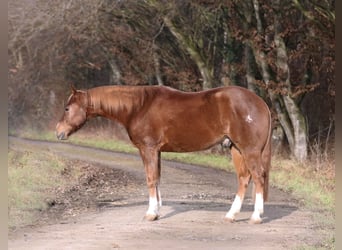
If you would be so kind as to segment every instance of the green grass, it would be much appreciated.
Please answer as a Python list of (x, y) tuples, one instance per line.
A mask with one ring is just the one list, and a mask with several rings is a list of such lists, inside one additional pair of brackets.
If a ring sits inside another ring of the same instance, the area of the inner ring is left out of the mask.
[(9, 149), (8, 154), (8, 196), (9, 228), (12, 229), (26, 225), (33, 224), (37, 218), (37, 214), (41, 211), (47, 208), (49, 199), (53, 199), (53, 189), (66, 184), (68, 180), (62, 177), (61, 172), (65, 169), (66, 165), (64, 161), (60, 160), (56, 155), (46, 152), (38, 152), (22, 151), (24, 152)]
[(335, 209), (335, 179), (316, 172), (307, 165), (301, 164), (292, 160), (279, 159), (275, 159), (273, 163), (274, 168), (272, 169), (271, 176), (271, 182), (277, 187), (291, 193), (295, 197), (304, 203), (305, 206), (311, 209), (324, 210), (333, 213)]
[(234, 168), (231, 161), (229, 160), (228, 156), (224, 156), (216, 154), (202, 153), (198, 152), (200, 153), (162, 153), (162, 158), (165, 159), (184, 163), (197, 165), (214, 167), (216, 168), (223, 169), (228, 171), (232, 171), (235, 169)]
[(310, 163), (304, 164), (292, 160), (278, 159), (273, 160), (273, 168), (271, 174), (271, 181), (272, 185), (292, 194), (303, 206), (312, 211), (316, 211), (314, 221), (316, 225), (324, 236), (324, 240), (321, 244), (321, 246), (313, 246), (305, 245), (298, 247), (298, 250), (321, 249), (335, 249), (335, 235), (334, 231), (335, 225), (335, 180), (332, 175), (328, 175), (320, 172), (314, 171)]

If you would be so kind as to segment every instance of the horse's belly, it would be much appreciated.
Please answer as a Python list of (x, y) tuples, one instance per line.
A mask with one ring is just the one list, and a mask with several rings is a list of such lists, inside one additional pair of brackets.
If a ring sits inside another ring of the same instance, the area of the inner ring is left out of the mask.
[(173, 137), (167, 138), (166, 143), (162, 145), (161, 150), (161, 151), (166, 152), (191, 152), (204, 150), (209, 148), (222, 141), (225, 138), (222, 136), (208, 136), (197, 134), (198, 135), (189, 136), (185, 136)]

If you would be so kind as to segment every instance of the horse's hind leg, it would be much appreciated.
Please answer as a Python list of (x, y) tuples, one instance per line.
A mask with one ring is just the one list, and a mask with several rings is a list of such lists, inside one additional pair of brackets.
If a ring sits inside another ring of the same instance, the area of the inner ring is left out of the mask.
[(254, 210), (254, 211), (250, 219), (250, 222), (254, 224), (258, 224), (262, 222), (262, 220), (260, 216), (263, 214), (264, 210), (264, 187), (266, 178), (266, 174), (263, 167), (260, 153), (258, 152), (251, 152), (249, 153), (244, 155), (245, 162), (251, 174), (255, 187)]
[(236, 219), (235, 218), (236, 214), (240, 212), (242, 204), (251, 176), (250, 172), (249, 171), (246, 167), (244, 160), (241, 154), (234, 146), (231, 148), (231, 152), (234, 165), (235, 166), (238, 180), (238, 191), (236, 195), (232, 205), (225, 217), (225, 220), (232, 222)]

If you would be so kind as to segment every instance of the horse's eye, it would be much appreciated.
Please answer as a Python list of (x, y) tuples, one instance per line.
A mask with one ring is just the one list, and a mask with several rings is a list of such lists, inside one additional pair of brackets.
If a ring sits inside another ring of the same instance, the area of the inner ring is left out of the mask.
[(67, 113), (69, 111), (69, 107), (66, 107), (65, 110)]

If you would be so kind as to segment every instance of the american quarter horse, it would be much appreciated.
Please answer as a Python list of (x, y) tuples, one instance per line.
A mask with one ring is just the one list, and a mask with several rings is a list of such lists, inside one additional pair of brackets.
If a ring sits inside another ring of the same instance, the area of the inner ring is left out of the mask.
[(150, 221), (158, 219), (162, 202), (160, 193), (161, 159), (161, 152), (187, 152), (205, 150), (216, 144), (230, 142), (231, 153), (238, 179), (238, 190), (231, 207), (224, 218), (228, 221), (234, 221), (236, 214), (240, 211), (247, 187), (252, 178), (254, 185), (254, 211), (250, 219), (250, 223), (262, 223), (261, 215), (264, 209), (264, 203), (267, 199), (268, 193), (269, 172), (271, 163), (271, 115), (268, 107), (262, 99), (252, 92), (244, 88), (233, 86), (216, 88), (199, 92), (183, 92), (168, 87), (156, 86), (100, 86), (83, 91), (72, 88), (72, 93), (68, 99), (63, 116), (56, 126), (56, 137), (61, 140), (65, 139), (80, 128), (90, 117), (101, 116), (119, 122), (125, 127), (132, 142), (139, 150), (145, 168), (147, 185), (149, 189), (149, 205), (145, 218)]

